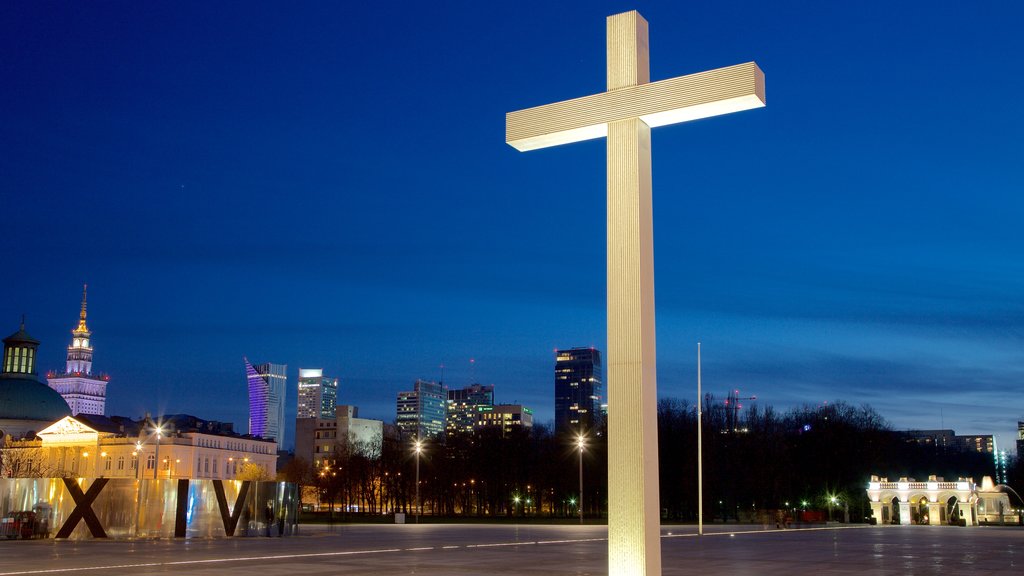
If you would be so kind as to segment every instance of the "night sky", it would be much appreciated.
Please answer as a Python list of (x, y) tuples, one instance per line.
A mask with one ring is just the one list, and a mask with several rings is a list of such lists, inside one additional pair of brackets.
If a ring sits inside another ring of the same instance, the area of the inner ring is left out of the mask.
[(659, 395), (696, 399), (696, 342), (703, 342), (704, 390), (722, 397), (731, 388), (779, 408), (837, 400), (871, 404), (897, 428), (953, 428), (959, 433), (995, 433), (1000, 447), (1012, 450), (1017, 418), (1024, 417), (1024, 178), (1022, 174), (1024, 10), (1018, 2), (301, 2), (45, 2), (13, 0), (0, 4), (0, 198), (4, 237), (0, 332), (13, 333), (25, 312), (28, 331), (41, 341), (41, 370), (61, 369), (86, 281), (97, 371), (109, 373), (108, 415), (183, 412), (247, 425), (244, 358), (289, 364), (289, 419), (293, 418), (298, 367), (321, 367), (341, 379), (339, 402), (360, 405), (362, 416), (393, 421), (395, 393), (419, 378), (496, 385), (496, 401), (531, 405), (540, 421), (552, 420), (554, 348), (605, 345), (605, 155), (603, 139), (521, 154), (504, 143), (504, 113), (605, 90), (605, 16), (635, 8), (649, 20), (652, 81), (753, 60), (767, 74), (767, 108), (656, 129), (653, 133)]

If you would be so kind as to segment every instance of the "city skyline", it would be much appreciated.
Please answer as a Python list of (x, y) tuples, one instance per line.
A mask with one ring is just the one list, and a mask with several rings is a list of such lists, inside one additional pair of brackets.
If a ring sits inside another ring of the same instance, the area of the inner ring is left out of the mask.
[[(8, 3), (0, 8), (5, 89), (0, 92), (0, 198), (13, 209), (6, 230), (15, 243), (0, 299), (0, 315), (13, 333), (22, 314), (40, 346), (39, 374), (62, 368), (82, 284), (88, 282), (91, 338), (110, 381), (107, 413), (133, 415), (186, 412), (243, 426), (247, 416), (241, 356), (320, 368), (341, 382), (338, 403), (358, 405), (367, 417), (392, 421), (395, 395), (420, 378), (458, 386), (494, 383), (496, 400), (532, 407), (539, 423), (552, 421), (554, 349), (605, 345), (603, 145), (597, 141), (523, 156), (503, 143), (503, 113), (602, 90), (605, 16), (635, 8), (651, 21), (652, 78), (663, 78), (754, 59), (770, 79), (767, 110), (661, 129), (655, 136), (655, 259), (659, 396), (696, 399), (696, 342), (703, 342), (704, 388), (719, 397), (736, 388), (778, 408), (839, 400), (872, 405), (898, 429), (953, 429), (962, 434), (995, 433), (1001, 449), (1011, 449), (1024, 405), (1014, 394), (1024, 378), (1024, 284), (1020, 158), (1024, 120), (1012, 101), (1024, 78), (1005, 72), (1024, 48), (1014, 25), (1024, 14), (1017, 4), (904, 3), (897, 6), (808, 5), (800, 2), (696, 6), (665, 2), (569, 2), (556, 5), (527, 2), (482, 4), (448, 2), (427, 6), (249, 6), (243, 17), (232, 7), (185, 3), (163, 6)], [(288, 414), (295, 414), (295, 371), (288, 381)]]

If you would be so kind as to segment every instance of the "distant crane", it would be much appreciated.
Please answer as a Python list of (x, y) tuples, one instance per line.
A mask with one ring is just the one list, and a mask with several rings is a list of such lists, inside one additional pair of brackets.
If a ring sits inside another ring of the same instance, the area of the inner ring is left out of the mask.
[(738, 433), (739, 417), (738, 411), (742, 408), (741, 400), (756, 400), (757, 396), (741, 397), (739, 389), (735, 389), (729, 392), (724, 402), (726, 410), (727, 424), (727, 431), (732, 434)]

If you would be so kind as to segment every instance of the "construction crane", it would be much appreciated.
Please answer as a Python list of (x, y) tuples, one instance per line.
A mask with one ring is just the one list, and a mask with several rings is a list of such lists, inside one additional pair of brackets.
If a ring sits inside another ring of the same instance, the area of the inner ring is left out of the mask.
[(734, 435), (738, 432), (739, 417), (738, 413), (742, 406), (741, 401), (746, 400), (756, 400), (757, 396), (741, 397), (739, 389), (734, 389), (729, 392), (724, 402), (726, 410), (727, 424), (727, 430)]

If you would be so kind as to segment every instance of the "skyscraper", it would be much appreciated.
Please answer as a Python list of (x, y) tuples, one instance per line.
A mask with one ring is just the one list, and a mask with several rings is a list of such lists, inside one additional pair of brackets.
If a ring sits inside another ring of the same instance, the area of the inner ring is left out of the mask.
[(600, 352), (593, 348), (573, 348), (566, 350), (558, 350), (556, 354), (555, 377), (555, 434), (584, 434), (601, 425), (602, 364)]
[(92, 334), (86, 325), (87, 309), (87, 284), (83, 289), (79, 321), (77, 327), (72, 330), (72, 340), (67, 349), (66, 370), (62, 373), (51, 373), (47, 375), (48, 384), (63, 397), (68, 404), (73, 414), (105, 415), (106, 388), (110, 378), (105, 375), (93, 376), (92, 369), (93, 350), (90, 340)]
[(279, 450), (284, 444), (284, 420), (286, 385), (286, 365), (269, 363), (254, 365), (244, 358), (246, 372), (250, 410), (249, 425), (249, 434), (256, 437), (275, 439)]
[(477, 419), (477, 408), (481, 406), (494, 406), (494, 385), (489, 385), (474, 384), (460, 389), (448, 389), (447, 396), (446, 433), (451, 434), (462, 432), (473, 432)]
[(447, 395), (443, 384), (421, 380), (416, 380), (413, 391), (398, 392), (396, 406), (396, 425), (409, 437), (430, 437), (444, 434), (445, 428)]
[(1018, 458), (1024, 458), (1024, 421), (1018, 421), (1018, 435), (1016, 443), (1017, 455)]
[(323, 369), (304, 369), (300, 368), (298, 380), (298, 395), (297, 418), (319, 418), (330, 419), (335, 417), (335, 410), (337, 399), (338, 379), (323, 376)]

